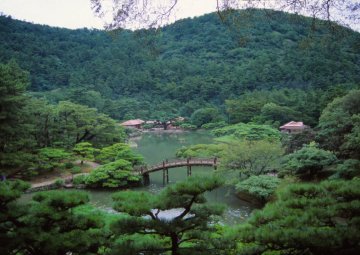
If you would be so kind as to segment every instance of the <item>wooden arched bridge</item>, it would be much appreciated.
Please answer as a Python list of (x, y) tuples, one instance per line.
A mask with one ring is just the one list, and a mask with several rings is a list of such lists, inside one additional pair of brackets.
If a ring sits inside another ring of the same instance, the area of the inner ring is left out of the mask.
[(183, 167), (187, 167), (187, 175), (191, 177), (192, 170), (192, 166), (207, 166), (214, 167), (214, 169), (218, 169), (217, 168), (218, 161), (217, 158), (185, 158), (187, 159), (166, 160), (154, 165), (148, 166), (140, 166), (135, 169), (139, 174), (143, 176), (145, 185), (146, 184), (148, 184), (150, 180), (149, 178), (149, 174), (153, 172), (159, 171), (163, 170), (163, 182), (164, 184), (169, 182), (169, 178), (168, 169), (171, 168)]

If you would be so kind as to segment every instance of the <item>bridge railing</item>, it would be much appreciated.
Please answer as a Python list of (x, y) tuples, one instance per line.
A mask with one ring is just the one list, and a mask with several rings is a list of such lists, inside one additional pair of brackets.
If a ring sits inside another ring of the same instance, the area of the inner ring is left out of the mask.
[(153, 165), (148, 166), (150, 165), (137, 166), (134, 170), (139, 172), (140, 174), (157, 169), (161, 169), (170, 167), (179, 166), (190, 165), (197, 164), (202, 165), (200, 164), (209, 165), (216, 165), (217, 163), (217, 158), (183, 158), (181, 159), (170, 159), (172, 160), (167, 159), (163, 161), (160, 163)]

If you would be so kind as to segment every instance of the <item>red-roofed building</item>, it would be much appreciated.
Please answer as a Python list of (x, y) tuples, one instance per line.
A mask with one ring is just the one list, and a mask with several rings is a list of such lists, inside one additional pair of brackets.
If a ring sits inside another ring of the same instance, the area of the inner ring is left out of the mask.
[(140, 119), (136, 119), (134, 120), (129, 120), (122, 123), (120, 124), (123, 126), (128, 128), (132, 128), (141, 129), (142, 127), (142, 123), (143, 125), (144, 121)]
[(303, 122), (299, 122), (291, 121), (287, 123), (280, 127), (281, 132), (292, 133), (300, 133), (304, 130), (310, 127), (308, 126), (303, 124)]

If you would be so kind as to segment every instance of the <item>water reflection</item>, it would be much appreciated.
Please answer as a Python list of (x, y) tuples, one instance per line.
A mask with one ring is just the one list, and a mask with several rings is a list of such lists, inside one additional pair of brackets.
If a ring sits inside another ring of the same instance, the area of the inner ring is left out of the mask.
[[(185, 133), (168, 134), (170, 133), (160, 134), (145, 133), (141, 138), (134, 141), (137, 145), (136, 150), (140, 152), (144, 157), (145, 161), (148, 165), (159, 163), (166, 159), (174, 158), (176, 150), (184, 146), (195, 144), (205, 144), (212, 143), (212, 136), (206, 132), (183, 132)], [(222, 187), (211, 192), (206, 193), (205, 196), (210, 203), (218, 203), (225, 204), (227, 207), (223, 216), (223, 222), (226, 224), (232, 224), (244, 221), (249, 215), (254, 208), (252, 205), (244, 201), (239, 200), (230, 189), (226, 187)], [(112, 192), (106, 191), (99, 191), (90, 191), (91, 195), (91, 202), (98, 207), (108, 210), (111, 210), (112, 204), (111, 196)], [(163, 188), (162, 170), (161, 171), (150, 174), (150, 185), (145, 187), (136, 188), (135, 190), (147, 191), (153, 193), (159, 193)], [(187, 177), (186, 167), (169, 169), (169, 175), (170, 185), (178, 181), (185, 180)], [(213, 173), (214, 169), (211, 167), (192, 167), (192, 175), (208, 175)]]

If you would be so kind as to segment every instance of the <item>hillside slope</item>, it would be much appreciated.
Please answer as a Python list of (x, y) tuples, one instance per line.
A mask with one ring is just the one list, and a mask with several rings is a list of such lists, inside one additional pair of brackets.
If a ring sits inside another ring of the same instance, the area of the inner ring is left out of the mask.
[(67, 99), (98, 108), (118, 119), (133, 117), (148, 117), (155, 112), (170, 112), (189, 115), (198, 108), (210, 105), (223, 106), (226, 99), (235, 98), (247, 91), (278, 88), (305, 89), (326, 89), (330, 86), (347, 83), (358, 84), (360, 80), (360, 55), (356, 42), (360, 41), (359, 34), (346, 29), (340, 29), (342, 36), (325, 36), (329, 32), (324, 28), (314, 31), (309, 30), (309, 18), (302, 18), (294, 21), (291, 15), (279, 12), (271, 12), (271, 19), (262, 11), (240, 11), (238, 18), (241, 22), (221, 22), (216, 14), (209, 14), (198, 18), (181, 20), (158, 31), (123, 31), (116, 33), (85, 29), (77, 30), (60, 29), (17, 21), (7, 17), (0, 17), (0, 62), (6, 62), (14, 58), (22, 68), (30, 72), (31, 83), (30, 90), (43, 93), (52, 101)]

